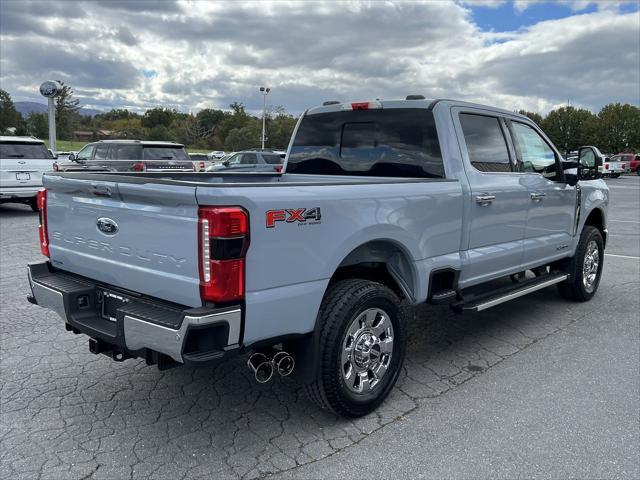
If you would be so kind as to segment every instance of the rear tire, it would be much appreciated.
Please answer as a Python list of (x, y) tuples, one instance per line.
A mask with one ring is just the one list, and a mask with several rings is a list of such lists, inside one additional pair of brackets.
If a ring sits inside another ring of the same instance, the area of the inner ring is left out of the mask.
[(27, 204), (31, 207), (32, 211), (37, 212), (39, 211), (38, 205), (37, 198), (32, 198), (31, 200), (30, 198)]
[(611, 178), (618, 178), (622, 175), (619, 173), (612, 173), (611, 176)]
[(372, 281), (356, 279), (346, 279), (331, 285), (322, 302), (318, 316), (319, 328), (318, 361), (314, 375), (314, 381), (303, 386), (310, 399), (323, 408), (345, 417), (359, 417), (374, 411), (386, 398), (395, 384), (403, 364), (406, 348), (405, 324), (398, 297), (386, 286)]
[(592, 226), (585, 226), (580, 237), (575, 256), (568, 260), (563, 270), (570, 274), (570, 278), (566, 281), (558, 284), (558, 291), (566, 299), (583, 302), (590, 300), (597, 291), (601, 277), (604, 259), (604, 244), (602, 236), (599, 230)]

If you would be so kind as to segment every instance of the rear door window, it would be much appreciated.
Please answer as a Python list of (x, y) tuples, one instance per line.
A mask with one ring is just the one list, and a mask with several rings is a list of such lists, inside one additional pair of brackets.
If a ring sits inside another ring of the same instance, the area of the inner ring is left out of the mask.
[(32, 143), (28, 143), (9, 142), (0, 144), (0, 158), (8, 159), (10, 158), (23, 159), (27, 160), (32, 159), (40, 160), (41, 159), (53, 159), (53, 157), (44, 144)]
[(444, 178), (444, 168), (432, 111), (425, 109), (413, 109), (381, 109), (348, 111), (314, 114), (304, 117), (299, 127), (290, 152), (287, 167), (288, 173), (397, 177)]
[(464, 113), (460, 115), (460, 121), (470, 162), (473, 167), (478, 170), (484, 172), (511, 172), (511, 162), (504, 134), (498, 118), (489, 116)]
[(104, 160), (108, 158), (107, 156), (109, 148), (109, 144), (98, 144), (95, 150), (95, 152), (94, 159), (99, 160)]
[(258, 162), (257, 155), (253, 153), (243, 153), (241, 157), (240, 164), (245, 165), (256, 165)]

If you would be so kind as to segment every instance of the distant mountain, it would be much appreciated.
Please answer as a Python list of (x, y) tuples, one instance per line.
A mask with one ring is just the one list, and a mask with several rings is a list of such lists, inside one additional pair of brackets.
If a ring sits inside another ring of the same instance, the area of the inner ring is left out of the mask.
[[(48, 108), (46, 104), (36, 102), (24, 101), (21, 101), (13, 103), (17, 111), (25, 118), (32, 112), (39, 113), (47, 113)], [(78, 111), (81, 115), (90, 116), (95, 116), (96, 114), (105, 113), (95, 109), (82, 108)]]

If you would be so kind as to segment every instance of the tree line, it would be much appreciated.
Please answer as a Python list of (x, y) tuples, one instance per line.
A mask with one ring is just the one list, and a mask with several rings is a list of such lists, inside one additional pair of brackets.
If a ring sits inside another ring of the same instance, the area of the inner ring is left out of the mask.
[(562, 107), (552, 110), (545, 116), (532, 112), (522, 110), (518, 112), (525, 115), (539, 125), (560, 151), (564, 154), (576, 150), (581, 146), (588, 145), (596, 146), (604, 153), (613, 154), (621, 152), (640, 152), (640, 108), (629, 104), (613, 103), (604, 106), (597, 114), (585, 109), (570, 106)]
[[(133, 139), (175, 141), (192, 148), (235, 151), (259, 146), (261, 141), (262, 118), (248, 114), (243, 103), (235, 102), (229, 105), (229, 110), (206, 108), (195, 114), (180, 112), (174, 109), (158, 107), (147, 110), (142, 114), (123, 109), (115, 109), (93, 116), (80, 115), (78, 100), (73, 98), (73, 91), (68, 85), (63, 85), (62, 92), (56, 99), (56, 131), (58, 140), (77, 140), (73, 133), (78, 131), (91, 132), (91, 140), (98, 140), (101, 136), (101, 131), (110, 131), (110, 138), (128, 138)], [(0, 89), (0, 132), (4, 132), (8, 127), (15, 127), (15, 135), (32, 135), (39, 138), (48, 138), (48, 114), (32, 112), (25, 119), (16, 111), (10, 96), (6, 91)], [(266, 146), (275, 149), (282, 149), (286, 148), (296, 123), (296, 118), (279, 105), (265, 114), (266, 134)]]
[[(73, 97), (73, 88), (63, 84), (62, 92), (56, 99), (56, 122), (58, 140), (76, 140), (73, 132), (79, 130), (92, 132), (92, 140), (98, 140), (100, 130), (109, 130), (112, 138), (122, 138), (177, 141), (191, 148), (238, 151), (260, 145), (262, 119), (248, 113), (241, 102), (233, 102), (227, 110), (208, 108), (201, 110), (196, 114), (182, 113), (174, 109), (160, 107), (152, 108), (141, 114), (124, 109), (116, 109), (93, 116), (84, 116), (79, 113), (79, 101)], [(595, 145), (604, 153), (640, 152), (640, 108), (629, 104), (612, 103), (604, 106), (597, 114), (585, 109), (568, 106), (555, 109), (544, 116), (534, 112), (518, 111), (530, 118), (541, 127), (561, 152), (565, 154), (583, 145)], [(0, 89), (0, 134), (14, 126), (16, 135), (32, 135), (39, 138), (48, 138), (47, 114), (34, 112), (24, 118), (17, 112), (9, 94)], [(266, 114), (266, 147), (286, 149), (297, 120), (282, 107), (277, 107)]]

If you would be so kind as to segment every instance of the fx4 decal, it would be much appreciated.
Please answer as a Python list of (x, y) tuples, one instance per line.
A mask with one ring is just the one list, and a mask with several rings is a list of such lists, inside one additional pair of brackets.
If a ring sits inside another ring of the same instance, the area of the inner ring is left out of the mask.
[(312, 208), (302, 208), (288, 209), (270, 210), (266, 212), (266, 228), (274, 228), (277, 222), (293, 223), (298, 221), (298, 225), (306, 225), (319, 224), (321, 220), (321, 211), (319, 207)]

